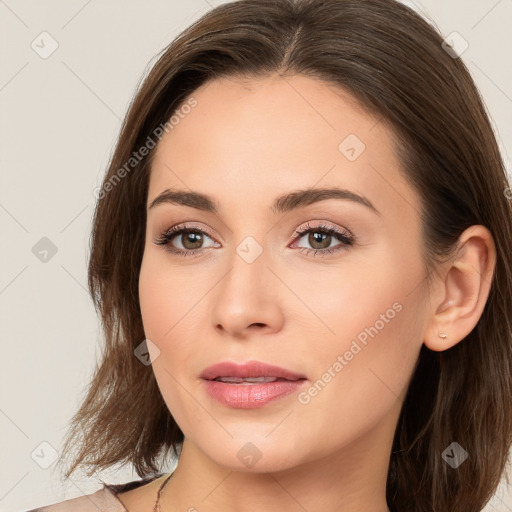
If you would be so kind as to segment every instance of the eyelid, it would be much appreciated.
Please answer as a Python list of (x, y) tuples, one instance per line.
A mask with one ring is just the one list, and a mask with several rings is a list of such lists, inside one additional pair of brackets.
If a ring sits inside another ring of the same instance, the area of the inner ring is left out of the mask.
[[(342, 235), (348, 238), (354, 239), (355, 238), (351, 231), (344, 227), (339, 227), (335, 225), (325, 221), (307, 221), (306, 223), (296, 228), (293, 234), (288, 243), (290, 243), (296, 240), (296, 238), (304, 236), (307, 232), (315, 229), (322, 230), (330, 230), (334, 232), (339, 236)], [(315, 224), (317, 222), (320, 224)]]
[(166, 229), (159, 232), (164, 235), (175, 232), (181, 230), (199, 231), (205, 233), (214, 240), (217, 240), (213, 233), (213, 230), (203, 225), (199, 226), (199, 225), (192, 224), (189, 222), (182, 222), (184, 223), (179, 223)]

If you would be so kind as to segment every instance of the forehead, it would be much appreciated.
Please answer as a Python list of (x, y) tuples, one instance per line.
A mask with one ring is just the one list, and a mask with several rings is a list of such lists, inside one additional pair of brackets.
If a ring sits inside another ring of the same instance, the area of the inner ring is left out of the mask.
[(196, 105), (182, 112), (157, 146), (152, 165), (148, 201), (167, 188), (190, 189), (207, 193), (219, 199), (220, 209), (229, 207), (246, 209), (252, 206), (267, 208), (274, 197), (293, 189), (336, 186), (364, 195), (386, 216), (403, 215), (404, 210), (417, 208), (418, 198), (400, 174), (394, 146), (394, 133), (383, 120), (370, 114), (346, 91), (314, 78), (297, 75), (288, 77), (274, 76), (248, 80), (225, 78), (209, 81), (192, 93)]

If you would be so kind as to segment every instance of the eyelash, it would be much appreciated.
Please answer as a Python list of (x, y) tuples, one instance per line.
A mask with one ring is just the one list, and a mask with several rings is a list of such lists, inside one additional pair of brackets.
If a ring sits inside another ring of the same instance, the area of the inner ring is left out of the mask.
[[(312, 226), (308, 223), (302, 230), (298, 230), (294, 233), (295, 237), (292, 242), (311, 232), (319, 232), (333, 236), (343, 243), (339, 246), (323, 249), (310, 249), (306, 247), (298, 247), (301, 252), (305, 251), (309, 255), (312, 251), (314, 255), (320, 254), (321, 256), (343, 250), (355, 243), (355, 237), (346, 230), (340, 231), (329, 226), (324, 225)], [(194, 232), (202, 234), (212, 238), (209, 233), (193, 226), (185, 225), (179, 225), (170, 228), (159, 236), (154, 242), (158, 246), (167, 246), (166, 249), (170, 253), (185, 257), (192, 256), (204, 250), (204, 248), (189, 250), (178, 249), (171, 246), (169, 242), (174, 238), (184, 233)]]

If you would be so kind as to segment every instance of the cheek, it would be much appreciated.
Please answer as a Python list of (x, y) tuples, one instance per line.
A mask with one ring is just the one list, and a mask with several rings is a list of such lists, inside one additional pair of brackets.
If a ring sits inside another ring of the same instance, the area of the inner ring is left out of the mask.
[(167, 383), (165, 387), (167, 391), (179, 384), (171, 376), (176, 377), (180, 382), (185, 379), (198, 377), (193, 372), (198, 368), (194, 364), (194, 357), (197, 358), (199, 347), (193, 341), (199, 338), (197, 331), (201, 329), (207, 319), (203, 318), (202, 301), (212, 284), (198, 278), (198, 272), (193, 265), (180, 268), (176, 265), (171, 266), (167, 256), (159, 251), (149, 251), (144, 255), (139, 276), (139, 297), (142, 320), (145, 336), (155, 344), (161, 352), (154, 362), (153, 367), (157, 379), (162, 379)]
[(185, 272), (180, 269), (171, 268), (165, 255), (153, 250), (151, 250), (144, 255), (139, 276), (139, 299), (142, 319), (146, 336), (151, 339), (153, 337), (158, 344), (168, 344), (172, 338), (176, 338), (176, 332), (190, 321), (190, 315), (194, 314), (192, 306), (197, 300), (197, 296), (200, 292), (197, 287), (197, 283)]
[(186, 380), (184, 374), (191, 367), (190, 360), (193, 355), (187, 336), (186, 327), (190, 319), (186, 312), (191, 309), (187, 304), (192, 301), (183, 296), (187, 291), (182, 287), (186, 283), (181, 279), (177, 279), (166, 271), (165, 261), (155, 254), (145, 254), (142, 263), (139, 278), (139, 295), (141, 314), (146, 338), (152, 341), (159, 349), (159, 355), (152, 361), (152, 368), (159, 388), (167, 407), (180, 428), (188, 431), (190, 427), (189, 422), (200, 421), (200, 411), (193, 407), (188, 394), (183, 392), (182, 383)]
[(150, 260), (145, 259), (142, 264), (139, 279), (139, 297), (142, 320), (146, 337), (152, 340), (160, 339), (170, 327), (168, 315), (164, 314), (166, 309), (172, 308), (173, 304), (169, 304), (169, 300), (172, 300), (172, 294), (167, 292), (167, 286), (160, 278), (159, 274), (155, 269)]
[[(341, 276), (324, 283), (328, 290), (329, 302), (317, 292), (313, 297), (314, 303), (323, 304), (320, 316), (329, 329), (327, 334), (318, 343), (318, 337), (311, 339), (313, 348), (311, 362), (313, 383), (298, 400), (304, 407), (304, 412), (316, 426), (335, 437), (339, 437), (339, 428), (343, 429), (345, 435), (340, 437), (347, 439), (361, 431), (377, 425), (381, 418), (397, 407), (403, 398), (421, 346), (422, 318), (424, 313), (419, 284), (423, 275), (421, 265), (413, 257), (406, 259), (390, 252), (388, 258), (381, 258), (378, 265), (360, 266), (359, 271), (343, 272)], [(398, 278), (397, 267), (403, 272), (404, 278)], [(321, 413), (327, 410), (331, 411), (329, 416)]]

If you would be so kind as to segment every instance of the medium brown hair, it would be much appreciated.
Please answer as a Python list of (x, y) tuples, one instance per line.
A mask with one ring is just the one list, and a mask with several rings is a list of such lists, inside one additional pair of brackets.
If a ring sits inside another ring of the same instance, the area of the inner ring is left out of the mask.
[[(141, 478), (158, 472), (159, 457), (166, 457), (171, 449), (177, 454), (184, 437), (165, 404), (151, 369), (134, 356), (134, 350), (145, 338), (138, 299), (138, 281), (145, 240), (146, 204), (152, 151), (120, 176), (119, 170), (175, 112), (202, 83), (220, 77), (253, 78), (276, 74), (284, 77), (299, 74), (323, 80), (349, 92), (368, 110), (393, 127), (402, 174), (420, 195), (424, 261), (429, 276), (436, 270), (437, 264), (452, 254), (460, 234), (471, 224), (485, 225), (495, 239), (497, 261), (488, 299), (477, 325), (466, 338), (446, 351), (433, 352), (423, 344), (399, 418), (393, 444), (387, 482), (387, 501), (392, 512), (479, 512), (493, 495), (505, 470), (512, 438), (512, 270), (512, 210), (504, 192), (508, 182), (500, 152), (482, 99), (464, 63), (443, 50), (441, 33), (413, 10), (394, 0), (242, 0), (215, 7), (183, 32), (161, 53), (130, 105), (97, 202), (91, 239), (88, 284), (96, 309), (100, 313), (106, 342), (82, 404), (72, 420), (63, 452), (64, 459), (77, 449), (66, 478), (79, 467), (105, 469), (119, 463), (132, 463)], [(454, 470), (443, 461), (442, 452), (455, 440), (469, 453), (467, 460)]]

